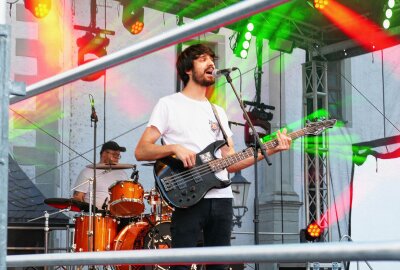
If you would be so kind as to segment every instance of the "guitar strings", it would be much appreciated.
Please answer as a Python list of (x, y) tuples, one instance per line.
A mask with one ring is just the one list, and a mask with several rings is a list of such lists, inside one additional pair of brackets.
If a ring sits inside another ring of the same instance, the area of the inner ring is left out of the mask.
[[(172, 189), (175, 189), (175, 187), (180, 185), (185, 184), (193, 180), (192, 171), (198, 170), (199, 176), (202, 176), (213, 171), (209, 164), (213, 163), (220, 162), (219, 160), (214, 160), (194, 168), (176, 174), (168, 177), (163, 178), (165, 184), (166, 182), (173, 185)], [(310, 126), (287, 135), (293, 139), (306, 134), (305, 130), (313, 127)], [(277, 138), (268, 142), (264, 143), (268, 149), (276, 146), (278, 142)], [(325, 126), (323, 122), (314, 123), (314, 127), (323, 127)], [(237, 154), (241, 154), (239, 152), (234, 154), (223, 159), (226, 160), (231, 158)], [(251, 154), (253, 154), (253, 148), (248, 148), (245, 152), (251, 150)], [(332, 120), (328, 120), (328, 122), (330, 121)]]
[[(172, 184), (171, 190), (177, 188), (175, 187), (180, 185), (185, 184), (193, 180), (193, 178), (192, 173), (197, 170), (197, 172), (199, 176), (203, 176), (211, 172), (219, 172), (217, 171), (213, 171), (209, 164), (213, 163), (220, 162), (220, 160), (213, 160), (208, 163), (199, 166), (171, 176), (163, 178), (164, 182), (169, 182), (166, 184)], [(274, 140), (266, 143), (264, 144), (268, 147), (274, 147), (277, 141), (278, 140)], [(251, 153), (246, 153), (253, 155), (253, 148), (248, 148), (245, 152), (251, 151)], [(236, 153), (224, 159), (226, 160), (233, 157), (235, 155), (241, 153)]]
[[(196, 172), (200, 175), (198, 176), (203, 176), (206, 174), (213, 172), (218, 172), (218, 169), (217, 171), (213, 171), (211, 166), (208, 165), (212, 163), (220, 162), (220, 160), (213, 160), (211, 161), (194, 168), (176, 174), (171, 176), (166, 177), (163, 179), (165, 184), (172, 185), (174, 185), (168, 190), (175, 189), (177, 185), (178, 186), (184, 184), (185, 184), (193, 180), (193, 178), (192, 173), (198, 171)], [(277, 141), (276, 138), (275, 140), (265, 143), (265, 144), (269, 149), (269, 147), (273, 147)], [(253, 155), (253, 148), (249, 148), (243, 153), (245, 153)], [(238, 154), (241, 154), (242, 152), (240, 153), (236, 153), (230, 156), (225, 158), (225, 160), (229, 159)], [(246, 152), (251, 151), (251, 154)]]

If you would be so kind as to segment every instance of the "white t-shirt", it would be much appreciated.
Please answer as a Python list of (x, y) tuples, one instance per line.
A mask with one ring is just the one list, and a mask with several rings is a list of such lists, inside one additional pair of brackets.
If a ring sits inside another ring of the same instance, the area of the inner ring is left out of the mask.
[[(210, 144), (218, 140), (223, 140), (223, 135), (213, 112), (211, 105), (208, 101), (198, 101), (190, 98), (181, 93), (177, 93), (161, 98), (158, 102), (153, 111), (147, 126), (153, 126), (157, 128), (161, 134), (163, 139), (166, 144), (179, 144), (197, 153), (201, 151)], [(231, 186), (220, 189), (212, 189), (206, 194), (205, 198), (233, 198)], [(225, 111), (220, 107), (215, 105), (219, 118), (227, 136), (231, 137), (233, 133), (229, 128), (228, 121)], [(216, 174), (219, 179), (224, 180), (228, 180), (228, 173), (226, 169)], [(219, 149), (215, 154), (218, 158), (222, 157)]]
[[(96, 205), (99, 210), (102, 206), (106, 198), (108, 198), (107, 202), (109, 203), (109, 196), (108, 189), (111, 185), (117, 181), (123, 180), (127, 180), (129, 179), (126, 173), (122, 170), (102, 170), (96, 169)], [(78, 177), (74, 186), (76, 191), (85, 193), (84, 201), (89, 203), (89, 179), (93, 179), (93, 169), (85, 168), (80, 173)]]

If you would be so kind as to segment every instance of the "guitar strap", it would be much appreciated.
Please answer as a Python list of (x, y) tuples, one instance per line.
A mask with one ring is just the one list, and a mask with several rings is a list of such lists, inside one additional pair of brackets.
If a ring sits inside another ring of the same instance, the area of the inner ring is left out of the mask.
[(216, 118), (223, 135), (223, 137), (227, 146), (229, 146), (228, 139), (226, 134), (221, 123), (218, 113), (214, 105), (214, 104), (209, 101), (209, 103), (210, 103), (214, 114)]

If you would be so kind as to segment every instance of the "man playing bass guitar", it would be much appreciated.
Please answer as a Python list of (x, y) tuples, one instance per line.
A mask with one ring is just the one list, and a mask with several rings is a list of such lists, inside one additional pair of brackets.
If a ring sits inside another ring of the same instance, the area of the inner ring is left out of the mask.
[[(176, 160), (180, 161), (178, 165), (185, 169), (196, 168), (200, 160), (204, 163), (210, 159), (210, 154), (206, 152), (198, 154), (204, 149), (211, 144), (224, 138), (226, 133), (226, 144), (215, 149), (215, 157), (220, 158), (227, 157), (235, 153), (231, 130), (228, 125), (228, 121), (225, 111), (219, 106), (211, 104), (206, 97), (207, 88), (215, 83), (215, 79), (212, 73), (215, 68), (214, 61), (216, 57), (213, 51), (207, 46), (201, 44), (197, 44), (189, 47), (180, 54), (176, 63), (177, 71), (184, 84), (184, 89), (180, 92), (161, 98), (155, 107), (145, 130), (135, 150), (135, 156), (138, 161), (150, 161), (164, 159), (171, 156)], [(177, 198), (171, 221), (172, 248), (189, 247), (196, 247), (199, 234), (203, 231), (204, 246), (230, 246), (232, 219), (232, 192), (231, 187), (222, 185), (206, 191), (204, 195), (196, 193), (200, 187), (193, 185), (186, 191), (185, 187), (191, 179), (195, 182), (208, 181), (201, 177), (206, 170), (212, 170), (214, 166), (202, 164), (195, 172), (181, 172), (175, 175), (175, 170), (171, 169), (172, 175), (162, 180), (158, 185), (164, 188), (165, 193), (176, 188), (179, 192), (172, 196)], [(254, 157), (249, 157), (220, 170), (216, 170), (215, 179), (228, 180), (228, 173), (236, 172), (254, 164)], [(267, 150), (269, 155), (289, 149), (291, 144), (291, 139), (284, 130), (281, 134), (278, 130), (277, 137), (278, 144), (275, 148)], [(206, 269), (227, 269), (227, 265), (208, 265)], [(181, 265), (172, 267), (171, 269), (189, 269), (189, 267)], [(165, 144), (161, 145), (155, 144), (161, 136)], [(264, 159), (260, 153), (258, 160)], [(195, 202), (192, 206), (191, 199)]]

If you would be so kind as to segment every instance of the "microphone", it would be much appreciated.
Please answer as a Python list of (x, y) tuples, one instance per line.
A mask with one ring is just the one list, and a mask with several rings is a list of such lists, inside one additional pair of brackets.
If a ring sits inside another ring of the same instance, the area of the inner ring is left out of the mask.
[(229, 68), (218, 70), (220, 69), (214, 69), (212, 73), (212, 76), (216, 78), (217, 78), (223, 75), (228, 75), (229, 73), (238, 69), (237, 67), (231, 67), (233, 68)]
[(98, 120), (97, 114), (95, 110), (94, 101), (94, 99), (92, 95), (90, 94), (89, 93), (89, 98), (91, 107), (91, 111), (92, 111), (90, 118), (91, 118), (91, 122), (97, 122)]

